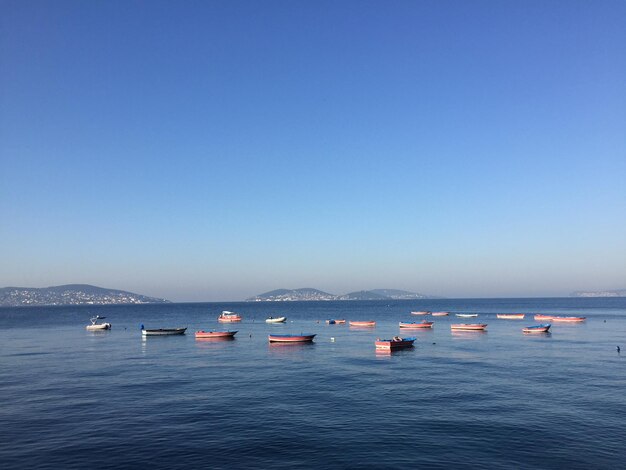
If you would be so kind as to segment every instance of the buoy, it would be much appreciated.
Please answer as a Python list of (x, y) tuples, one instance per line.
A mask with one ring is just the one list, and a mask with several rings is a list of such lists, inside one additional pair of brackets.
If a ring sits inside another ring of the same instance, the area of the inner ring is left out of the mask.
[(331, 342), (335, 342), (335, 338), (333, 337), (331, 337), (330, 340)]

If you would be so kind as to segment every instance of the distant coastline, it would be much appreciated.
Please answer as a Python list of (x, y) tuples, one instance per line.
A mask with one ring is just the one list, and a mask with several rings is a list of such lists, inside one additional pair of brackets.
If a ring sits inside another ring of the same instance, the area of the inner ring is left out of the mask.
[(395, 289), (380, 289), (357, 291), (339, 295), (333, 294), (312, 288), (301, 288), (299, 289), (279, 289), (263, 293), (246, 299), (247, 302), (266, 302), (289, 301), (322, 301), (377, 300), (403, 300), (426, 299), (435, 299), (441, 297), (435, 297), (413, 292)]
[(592, 298), (600, 297), (626, 297), (626, 289), (619, 289), (615, 290), (593, 291), (576, 291), (570, 294), (571, 297), (594, 297)]
[(105, 288), (84, 284), (73, 284), (69, 285), (54, 286), (43, 288), (17, 287), (8, 287), (0, 288), (0, 307), (31, 306), (82, 305), (142, 304), (169, 303), (168, 300), (146, 296), (126, 291)]

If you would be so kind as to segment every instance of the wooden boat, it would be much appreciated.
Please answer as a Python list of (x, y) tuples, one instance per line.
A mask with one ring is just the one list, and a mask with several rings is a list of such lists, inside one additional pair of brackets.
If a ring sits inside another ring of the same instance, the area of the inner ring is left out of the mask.
[(375, 321), (350, 321), (349, 324), (350, 326), (365, 327), (373, 327), (377, 324), (376, 323)]
[(456, 317), (467, 318), (479, 317), (478, 316), (478, 314), (455, 314)]
[(569, 316), (565, 317), (561, 316), (554, 316), (550, 319), (555, 322), (582, 322), (586, 321), (586, 317), (577, 317)]
[(536, 314), (534, 317), (535, 320), (552, 320), (553, 316), (551, 315)]
[(404, 338), (397, 336), (391, 339), (376, 339), (375, 344), (376, 349), (385, 350), (394, 350), (408, 348), (413, 347), (413, 344), (416, 339), (415, 337), (410, 337)]
[(222, 311), (222, 312), (218, 317), (218, 321), (221, 322), (239, 322), (243, 319), (242, 318), (239, 314), (233, 312), (227, 311)]
[(535, 325), (526, 327), (521, 330), (525, 333), (543, 333), (548, 332), (551, 326), (551, 324), (541, 324), (539, 325)]
[(184, 335), (187, 328), (181, 328), (159, 329), (145, 329), (142, 324), (142, 336), (155, 336), (178, 335)]
[(497, 314), (497, 318), (500, 319), (511, 319), (513, 320), (524, 319), (525, 315), (526, 314)]
[(428, 311), (412, 311), (411, 314), (414, 315), (428, 315), (432, 312)]
[(195, 336), (196, 338), (200, 338), (204, 339), (207, 338), (233, 338), (237, 331), (196, 331)]
[(420, 328), (422, 329), (427, 328), (432, 328), (434, 323), (434, 322), (423, 321), (421, 322), (399, 322), (399, 328), (413, 328), (411, 329)]
[(86, 330), (90, 331), (94, 331), (107, 330), (111, 328), (111, 324), (109, 323), (98, 323), (99, 318), (100, 319), (104, 319), (106, 317), (95, 316), (90, 319), (91, 323), (91, 325), (86, 325)]
[(345, 324), (346, 322), (346, 320), (342, 319), (330, 319), (325, 321), (327, 322), (325, 323), (330, 324)]
[(305, 335), (305, 334), (296, 335), (284, 334), (279, 335), (273, 334), (268, 335), (269, 342), (295, 343), (312, 342), (316, 334), (309, 334)]
[(487, 324), (452, 324), (451, 327), (452, 330), (457, 330), (478, 331), (483, 331), (487, 328)]
[(449, 312), (434, 312), (430, 314), (433, 316), (448, 316), (449, 314)]
[(287, 317), (273, 317), (269, 316), (266, 320), (265, 319), (266, 323), (282, 323), (286, 322)]

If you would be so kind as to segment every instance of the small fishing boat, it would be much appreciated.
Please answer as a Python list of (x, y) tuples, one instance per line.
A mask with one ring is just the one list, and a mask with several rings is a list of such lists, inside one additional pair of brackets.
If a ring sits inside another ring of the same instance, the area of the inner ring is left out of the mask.
[(449, 312), (434, 312), (430, 314), (433, 316), (448, 316), (449, 314)]
[(414, 315), (428, 315), (432, 312), (428, 311), (412, 311), (411, 314)]
[(552, 320), (553, 316), (551, 315), (536, 314), (534, 317), (535, 320)]
[(200, 338), (204, 339), (207, 338), (233, 338), (237, 331), (196, 331), (195, 336), (196, 338)]
[(397, 336), (391, 339), (376, 339), (375, 344), (376, 349), (385, 350), (394, 350), (408, 348), (413, 347), (413, 344), (416, 339), (415, 337), (410, 337), (404, 338)]
[(273, 334), (268, 335), (269, 342), (295, 343), (312, 342), (316, 334), (303, 334), (297, 335), (283, 334), (279, 335)]
[(478, 316), (478, 314), (455, 314), (456, 317), (467, 318), (479, 317)]
[(376, 323), (375, 321), (350, 321), (349, 324), (350, 326), (365, 327), (373, 327), (377, 324)]
[(342, 319), (328, 319), (330, 320), (326, 320), (326, 323), (330, 325), (335, 324), (345, 324), (346, 322), (346, 320)]
[(239, 322), (243, 319), (242, 318), (239, 314), (233, 312), (227, 311), (222, 311), (222, 312), (218, 317), (218, 321), (221, 322)]
[(266, 323), (282, 323), (286, 322), (287, 317), (273, 317), (269, 316), (266, 320), (265, 319)]
[(521, 330), (525, 333), (543, 333), (548, 332), (551, 326), (551, 324), (538, 324), (540, 325), (535, 325), (526, 327)]
[(452, 324), (451, 327), (452, 330), (456, 330), (477, 331), (483, 331), (487, 328), (487, 324)]
[(399, 322), (399, 328), (410, 328), (414, 329), (419, 328), (423, 329), (424, 328), (432, 328), (434, 323), (435, 322), (423, 321), (421, 322)]
[(577, 317), (569, 316), (565, 317), (561, 316), (554, 316), (550, 319), (555, 322), (582, 322), (586, 321), (586, 317)]
[(500, 319), (519, 320), (524, 319), (525, 315), (526, 314), (497, 314), (497, 318)]
[(109, 323), (98, 323), (99, 318), (100, 319), (104, 319), (106, 317), (95, 316), (90, 319), (91, 323), (91, 325), (86, 325), (86, 330), (91, 331), (107, 330), (111, 328), (111, 324)]
[(184, 335), (187, 328), (174, 328), (162, 329), (164, 328), (158, 329), (145, 329), (144, 325), (141, 325), (142, 336), (157, 336), (178, 335)]

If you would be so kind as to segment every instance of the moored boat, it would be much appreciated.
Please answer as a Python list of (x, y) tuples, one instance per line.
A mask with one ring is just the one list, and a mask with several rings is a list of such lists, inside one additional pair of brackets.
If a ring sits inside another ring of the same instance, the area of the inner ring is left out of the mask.
[(456, 317), (467, 318), (479, 317), (478, 316), (478, 314), (457, 314), (459, 313), (455, 314)]
[(269, 316), (266, 320), (265, 319), (266, 323), (285, 323), (287, 318), (283, 316), (284, 317), (273, 317)]
[(210, 338), (233, 338), (237, 331), (204, 331), (196, 331), (195, 336), (197, 338), (203, 338), (201, 339)]
[(397, 336), (391, 339), (376, 339), (375, 344), (376, 349), (387, 350), (393, 350), (413, 347), (413, 344), (416, 339), (415, 337), (410, 337), (404, 338)]
[(372, 327), (376, 325), (376, 321), (350, 321), (349, 324), (350, 326), (365, 327)]
[(145, 329), (143, 325), (141, 325), (142, 335), (145, 336), (155, 336), (178, 335), (184, 335), (187, 328), (170, 328), (162, 329), (164, 328), (158, 329)]
[(448, 316), (449, 314), (449, 312), (434, 312), (430, 314), (433, 316)]
[(111, 328), (111, 324), (109, 323), (98, 323), (98, 320), (106, 317), (95, 316), (90, 319), (91, 323), (91, 325), (86, 325), (86, 330), (90, 331), (94, 331), (107, 330)]
[(218, 317), (218, 321), (223, 322), (238, 322), (242, 320), (242, 316), (238, 314), (233, 312), (227, 311), (222, 311), (222, 312)]
[(451, 327), (452, 330), (457, 330), (478, 331), (483, 331), (487, 328), (487, 324), (452, 324)]
[(541, 324), (539, 325), (535, 325), (526, 327), (521, 330), (525, 333), (543, 333), (548, 332), (551, 326), (551, 324)]
[(428, 311), (412, 311), (411, 314), (414, 315), (428, 315), (432, 312)]
[(297, 343), (306, 342), (312, 342), (316, 334), (303, 334), (297, 335), (283, 334), (279, 335), (273, 334), (268, 335), (269, 342)]
[(423, 321), (421, 322), (399, 322), (399, 328), (422, 328), (420, 329), (427, 328), (432, 328), (434, 323), (435, 322)]
[(345, 324), (346, 322), (346, 320), (344, 319), (330, 319), (325, 321), (327, 322), (325, 323), (330, 324)]
[(586, 321), (586, 317), (580, 317), (566, 316), (568, 317), (560, 316), (554, 316), (550, 319), (555, 322), (582, 322)]
[(552, 320), (553, 316), (551, 315), (536, 314), (535, 316), (534, 314), (534, 320)]
[(497, 318), (499, 319), (503, 319), (518, 320), (524, 319), (525, 315), (526, 314), (497, 314)]

